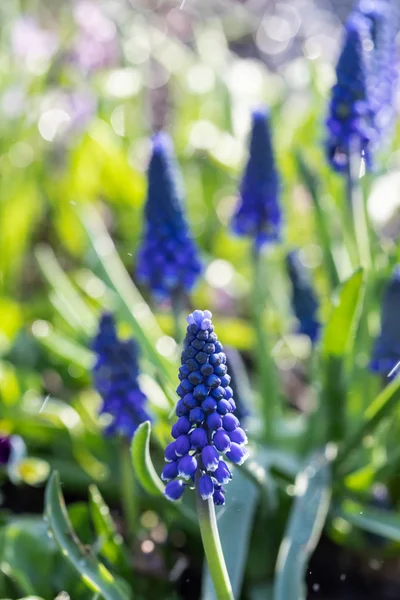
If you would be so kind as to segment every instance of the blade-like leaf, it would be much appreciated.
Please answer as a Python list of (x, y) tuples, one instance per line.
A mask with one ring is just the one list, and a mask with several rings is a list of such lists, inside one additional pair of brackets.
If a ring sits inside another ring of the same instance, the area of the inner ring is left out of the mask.
[(344, 358), (351, 349), (354, 338), (354, 334), (361, 310), (364, 293), (363, 271), (359, 269), (345, 282), (341, 289), (338, 303), (334, 308), (325, 330), (322, 345), (323, 358), (325, 362), (323, 376), (324, 380), (320, 405), (322, 410), (326, 411), (327, 423), (327, 441), (340, 441), (345, 436), (346, 414), (346, 402), (347, 388), (344, 370)]
[(356, 504), (352, 503), (346, 503), (345, 507), (334, 511), (334, 515), (340, 517), (356, 527), (373, 534), (387, 538), (396, 542), (400, 542), (400, 518), (395, 512), (385, 511), (375, 508), (371, 508)]
[[(336, 461), (336, 468), (344, 462), (362, 443), (363, 439), (375, 429), (381, 421), (391, 415), (400, 399), (400, 378), (397, 378), (384, 388), (384, 389), (364, 412), (364, 417), (357, 430), (339, 451)], [(342, 472), (343, 468), (338, 471)]]
[(138, 427), (132, 440), (131, 450), (133, 466), (135, 471), (135, 475), (142, 486), (149, 494), (158, 496), (163, 495), (164, 486), (157, 474), (152, 462), (150, 454), (150, 445), (151, 425), (150, 421), (146, 421)]
[(110, 511), (99, 490), (94, 484), (89, 487), (89, 503), (90, 513), (94, 528), (98, 538), (100, 553), (108, 560), (111, 565), (115, 565), (125, 572), (128, 570), (129, 561), (123, 546), (123, 540), (121, 536), (118, 532), (115, 524), (111, 516)]
[(352, 276), (343, 284), (340, 294), (338, 303), (333, 310), (332, 314), (326, 326), (322, 343), (322, 347), (324, 355), (339, 357), (343, 356), (348, 348), (354, 332), (357, 322), (357, 318), (360, 314), (361, 304), (364, 292), (363, 270), (360, 268), (354, 272)]
[(61, 490), (59, 476), (57, 472), (53, 472), (46, 489), (45, 504), (45, 513), (50, 530), (54, 537), (55, 542), (57, 543), (66, 559), (71, 563), (80, 574), (83, 582), (94, 592), (101, 593), (105, 600), (128, 600), (127, 596), (121, 590), (119, 585), (111, 574), (80, 542), (73, 529), (68, 516)]
[(79, 366), (88, 370), (92, 368), (95, 360), (94, 354), (89, 350), (75, 341), (53, 330), (49, 323), (48, 329), (43, 328), (43, 331), (37, 332), (33, 331), (33, 333), (42, 344), (59, 356), (67, 360), (71, 363)]
[[(217, 523), (223, 552), (233, 592), (234, 598), (239, 598), (242, 584), (253, 520), (259, 494), (259, 488), (242, 474), (239, 469), (235, 469), (234, 476), (227, 490), (227, 502), (226, 507), (222, 508), (220, 514), (217, 513)], [(203, 585), (202, 600), (216, 600), (216, 594), (208, 568), (205, 566), (203, 578)]]
[(304, 581), (308, 561), (321, 535), (329, 508), (331, 491), (331, 480), (330, 465), (324, 453), (320, 452), (312, 457), (306, 468), (297, 476), (295, 490), (295, 498), (285, 535), (279, 551), (276, 569), (276, 577), (273, 600), (305, 600), (305, 590)]
[(331, 289), (335, 289), (339, 284), (340, 280), (334, 257), (332, 250), (333, 246), (332, 240), (329, 232), (330, 230), (329, 220), (322, 204), (323, 200), (323, 196), (319, 188), (319, 182), (316, 175), (311, 169), (303, 157), (303, 153), (297, 150), (295, 156), (299, 173), (302, 180), (309, 193), (312, 200), (315, 213), (316, 225), (316, 229), (321, 245), (323, 251), (325, 267), (330, 281)]
[(49, 246), (43, 245), (39, 245), (35, 250), (35, 256), (44, 275), (54, 291), (55, 296), (59, 298), (61, 304), (67, 307), (68, 313), (67, 319), (70, 324), (72, 320), (76, 326), (85, 331), (88, 335), (92, 335), (96, 326), (96, 319), (93, 313), (72, 284), (60, 265), (53, 251)]

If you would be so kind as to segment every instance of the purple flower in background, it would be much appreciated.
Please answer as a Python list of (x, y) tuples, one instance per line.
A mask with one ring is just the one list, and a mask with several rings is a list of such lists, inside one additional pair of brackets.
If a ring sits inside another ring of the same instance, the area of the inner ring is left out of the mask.
[(396, 39), (399, 23), (399, 9), (395, 2), (384, 0), (361, 0), (357, 8), (350, 16), (346, 24), (346, 30), (343, 48), (337, 64), (337, 82), (333, 89), (327, 126), (329, 135), (327, 145), (328, 159), (334, 169), (344, 173), (348, 168), (349, 153), (355, 149), (365, 160), (368, 168), (373, 167), (373, 155), (392, 122), (394, 112), (393, 108), (395, 89), (397, 80)]
[(240, 188), (240, 201), (233, 218), (233, 230), (237, 235), (253, 237), (258, 248), (266, 243), (279, 241), (281, 236), (282, 216), (279, 200), (280, 190), (279, 177), (276, 168), (270, 129), (268, 112), (264, 110), (255, 110), (252, 116), (252, 128), (248, 160)]
[(327, 144), (327, 153), (329, 162), (335, 170), (344, 172), (348, 169), (349, 154), (351, 150), (350, 146), (356, 144), (360, 155), (364, 157), (368, 166), (372, 164), (371, 147), (377, 137), (374, 125), (374, 117), (371, 104), (369, 70), (372, 57), (371, 50), (367, 50), (371, 41), (368, 19), (356, 12), (347, 20), (344, 44), (336, 67), (337, 82), (333, 88), (327, 124), (329, 136)]
[[(374, 344), (370, 364), (370, 370), (386, 378), (393, 371), (400, 359), (400, 322), (399, 317), (400, 295), (400, 266), (397, 266), (385, 290), (382, 303), (381, 314), (381, 332)], [(390, 376), (392, 378), (398, 375), (399, 371), (398, 369)]]
[(113, 65), (117, 61), (119, 53), (116, 34), (116, 26), (102, 11), (98, 4), (89, 0), (83, 0), (75, 5), (73, 13), (76, 22), (79, 27), (79, 31), (75, 40), (73, 56), (74, 60), (84, 72), (94, 71), (100, 69)]
[(11, 437), (2, 435), (0, 435), (0, 465), (7, 465), (11, 457), (12, 449), (12, 444)]
[(48, 30), (42, 29), (34, 17), (25, 15), (16, 20), (13, 26), (11, 36), (11, 48), (15, 57), (24, 61), (29, 69), (35, 72), (43, 72), (58, 49), (58, 38), (55, 32)]
[(373, 54), (371, 64), (371, 90), (370, 94), (371, 108), (374, 115), (374, 122), (379, 135), (385, 134), (392, 124), (394, 115), (394, 100), (396, 85), (398, 77), (398, 66), (396, 40), (400, 22), (400, 8), (397, 2), (389, 0), (360, 0), (359, 11), (369, 20), (370, 33), (373, 44)]
[(198, 257), (198, 251), (191, 235), (184, 215), (179, 175), (172, 151), (172, 145), (169, 138), (165, 134), (159, 133), (153, 137), (153, 148), (148, 173), (148, 188), (145, 213), (144, 233), (137, 260), (137, 275), (140, 282), (148, 286), (153, 294), (160, 298), (171, 297), (174, 292), (183, 290), (190, 291), (194, 285), (201, 271), (201, 264)]
[(165, 458), (167, 463), (162, 472), (162, 479), (167, 482), (164, 495), (170, 500), (178, 500), (182, 495), (186, 487), (195, 485), (203, 499), (213, 498), (214, 504), (220, 505), (225, 503), (224, 487), (232, 477), (231, 471), (225, 461), (225, 457), (234, 464), (241, 465), (248, 456), (245, 446), (247, 437), (234, 413), (236, 408), (226, 364), (226, 357), (222, 346), (214, 332), (210, 311), (196, 310), (187, 317), (188, 324), (179, 372), (180, 384), (176, 390), (180, 398), (176, 406), (176, 414), (178, 419), (172, 428), (173, 442), (166, 447)]
[(100, 320), (98, 333), (93, 342), (93, 348), (97, 357), (93, 372), (94, 386), (103, 399), (103, 403), (100, 414), (109, 414), (112, 419), (111, 424), (106, 429), (106, 433), (111, 435), (118, 433), (130, 439), (139, 425), (150, 418), (146, 410), (147, 399), (139, 387), (138, 378), (139, 373), (138, 366), (138, 348), (133, 340), (122, 341), (118, 339), (114, 321), (112, 314), (104, 313)]
[(306, 269), (300, 260), (297, 252), (293, 251), (287, 255), (287, 267), (292, 286), (292, 305), (293, 311), (299, 323), (299, 333), (308, 336), (313, 344), (319, 337), (320, 325), (317, 315), (319, 305), (317, 298), (313, 289)]

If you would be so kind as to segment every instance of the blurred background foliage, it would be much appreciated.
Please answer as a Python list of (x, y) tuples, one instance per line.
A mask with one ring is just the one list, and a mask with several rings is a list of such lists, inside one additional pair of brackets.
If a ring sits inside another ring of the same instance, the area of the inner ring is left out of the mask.
[[(92, 597), (56, 552), (45, 525), (25, 515), (9, 521), (6, 510), (24, 514), (43, 510), (43, 484), (51, 468), (59, 469), (68, 500), (75, 500), (68, 514), (82, 541), (93, 542), (85, 500), (89, 483), (95, 482), (107, 501), (118, 508), (118, 444), (103, 438), (97, 412), (99, 400), (91, 388), (90, 369), (93, 357), (89, 348), (101, 310), (116, 309), (123, 335), (139, 334), (125, 308), (134, 306), (135, 317), (169, 376), (160, 387), (151, 353), (142, 352), (142, 385), (151, 400), (157, 440), (168, 440), (168, 417), (173, 396), (169, 390), (178, 356), (168, 305), (153, 308), (156, 320), (149, 310), (149, 296), (120, 274), (120, 260), (132, 276), (141, 231), (151, 133), (163, 128), (171, 134), (182, 171), (191, 227), (205, 260), (205, 275), (192, 297), (193, 305), (209, 308), (214, 313), (216, 328), (223, 342), (240, 350), (251, 371), (254, 336), (250, 321), (250, 243), (233, 237), (228, 226), (235, 205), (238, 181), (245, 159), (251, 109), (261, 104), (271, 106), (274, 142), (283, 183), (285, 242), (268, 253), (266, 324), (273, 338), (272, 355), (291, 407), (286, 426), (285, 465), (279, 467), (280, 485), (271, 487), (271, 506), (283, 507), (271, 531), (270, 558), (262, 564), (251, 552), (246, 576), (253, 584), (251, 598), (266, 598), (266, 589), (256, 586), (272, 574), (280, 535), (290, 504), (284, 486), (291, 485), (305, 451), (299, 444), (303, 415), (312, 412), (320, 381), (318, 371), (311, 389), (306, 372), (314, 363), (308, 338), (296, 335), (284, 258), (289, 249), (300, 246), (301, 261), (311, 273), (321, 300), (320, 317), (325, 323), (332, 310), (331, 287), (324, 258), (323, 235), (327, 235), (341, 280), (350, 277), (354, 266), (346, 218), (346, 200), (341, 179), (329, 169), (324, 157), (324, 123), (341, 33), (341, 21), (350, 11), (349, 3), (318, 0), (187, 0), (181, 8), (178, 0), (119, 0), (70, 2), (9, 0), (0, 4), (0, 432), (22, 438), (28, 450), (17, 459), (4, 487), (4, 526), (1, 539), (0, 590), (12, 598), (35, 593), (47, 599), (66, 588), (73, 600)], [(400, 157), (400, 127), (382, 152), (379, 172), (364, 178), (375, 236), (377, 278), (368, 309), (367, 331), (359, 333), (346, 367), (352, 387), (347, 410), (350, 429), (356, 429), (360, 415), (380, 390), (380, 380), (366, 371), (371, 343), (378, 330), (381, 289), (398, 257)], [(152, 576), (161, 570), (160, 597), (175, 598), (176, 582), (189, 589), (201, 559), (198, 539), (174, 507), (163, 508), (162, 520), (146, 497), (134, 556), (137, 571)], [(352, 475), (349, 487), (364, 498), (387, 457), (378, 440), (363, 450), (369, 467)], [(330, 525), (335, 542), (349, 541), (351, 505), (345, 516), (340, 506)], [(377, 439), (398, 440), (399, 423), (397, 418), (383, 426)], [(301, 166), (308, 168), (317, 191), (317, 206), (306, 180)], [(124, 558), (107, 555), (107, 560), (124, 574)], [(367, 543), (355, 534), (349, 543), (359, 550)], [(137, 597), (149, 597), (147, 588), (138, 582)], [(32, 551), (44, 556), (31, 564)], [(390, 481), (399, 496), (398, 481)], [(172, 555), (165, 552), (167, 536)], [(260, 535), (255, 525), (252, 539)], [(251, 424), (257, 438), (257, 422)]]

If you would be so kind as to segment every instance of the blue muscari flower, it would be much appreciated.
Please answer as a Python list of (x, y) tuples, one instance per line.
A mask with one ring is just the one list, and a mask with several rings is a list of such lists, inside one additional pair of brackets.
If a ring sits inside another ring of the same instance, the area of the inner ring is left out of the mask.
[(95, 388), (102, 397), (103, 404), (99, 414), (109, 414), (113, 419), (106, 429), (106, 433), (111, 435), (116, 433), (131, 438), (139, 425), (150, 418), (146, 410), (147, 399), (141, 390), (138, 383), (138, 348), (133, 340), (122, 341), (118, 339), (114, 320), (112, 314), (104, 313), (100, 320), (98, 333), (93, 342), (92, 348), (96, 354), (96, 361), (93, 370), (93, 379)]
[(296, 251), (292, 251), (287, 256), (287, 267), (292, 286), (292, 305), (293, 311), (299, 323), (298, 332), (309, 337), (312, 343), (318, 340), (320, 329), (320, 324), (317, 315), (319, 304), (305, 268), (302, 264)]
[(199, 260), (197, 248), (190, 233), (183, 211), (182, 194), (179, 175), (173, 154), (172, 143), (166, 134), (159, 133), (154, 136), (152, 154), (148, 171), (148, 188), (145, 212), (144, 234), (138, 255), (137, 268), (137, 276), (140, 282), (148, 286), (153, 294), (159, 298), (169, 298), (177, 291), (190, 291), (194, 285), (201, 271), (201, 264)]
[(392, 123), (394, 115), (394, 99), (396, 84), (398, 76), (397, 69), (397, 58), (396, 39), (400, 22), (400, 8), (397, 3), (390, 0), (361, 0), (358, 7), (361, 14), (368, 19), (371, 38), (374, 46), (371, 64), (371, 85), (370, 96), (371, 108), (374, 115), (374, 122), (378, 135), (383, 136)]
[(328, 159), (335, 170), (340, 171), (346, 171), (348, 167), (348, 160), (351, 144), (356, 143), (368, 167), (372, 164), (371, 148), (376, 138), (373, 113), (371, 103), (371, 83), (369, 75), (371, 56), (371, 50), (367, 52), (368, 44), (372, 44), (368, 19), (359, 12), (354, 12), (347, 21), (344, 44), (336, 67), (337, 83), (333, 87), (327, 123), (328, 132), (327, 151)]
[(276, 168), (269, 123), (269, 115), (267, 111), (259, 109), (254, 111), (252, 117), (252, 128), (248, 162), (242, 180), (240, 188), (240, 198), (238, 206), (233, 218), (232, 228), (237, 235), (253, 237), (257, 248), (268, 242), (279, 241), (281, 236), (282, 216), (279, 200), (280, 192), (279, 176)]
[[(386, 378), (395, 367), (400, 360), (400, 321), (399, 317), (400, 295), (400, 265), (395, 268), (393, 275), (386, 288), (383, 298), (381, 312), (381, 332), (374, 344), (370, 364), (370, 369), (374, 372)], [(398, 375), (398, 370), (392, 376)]]
[(165, 453), (166, 464), (162, 473), (162, 479), (166, 482), (165, 495), (170, 500), (179, 500), (187, 486), (197, 486), (203, 499), (213, 498), (215, 505), (225, 504), (224, 487), (233, 476), (222, 455), (238, 466), (248, 458), (246, 449), (247, 437), (234, 413), (236, 407), (226, 365), (226, 357), (222, 346), (214, 332), (210, 311), (196, 310), (187, 317), (188, 324), (179, 372), (180, 384), (177, 389), (179, 397), (176, 408), (177, 421), (172, 428), (173, 441), (167, 447)]

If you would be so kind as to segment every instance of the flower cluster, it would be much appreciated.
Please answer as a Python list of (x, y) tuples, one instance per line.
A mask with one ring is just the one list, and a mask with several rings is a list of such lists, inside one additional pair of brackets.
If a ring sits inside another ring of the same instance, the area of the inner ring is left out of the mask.
[(169, 138), (164, 134), (159, 133), (153, 137), (153, 149), (148, 172), (148, 190), (145, 211), (145, 229), (141, 247), (138, 256), (137, 275), (140, 282), (149, 286), (153, 294), (160, 298), (171, 297), (174, 292), (185, 290), (190, 291), (194, 285), (201, 271), (201, 267), (196, 246), (190, 234), (188, 226), (184, 216), (177, 168), (172, 153), (172, 148)]
[[(386, 378), (391, 373), (400, 360), (400, 321), (398, 317), (400, 302), (400, 266), (397, 266), (391, 279), (388, 284), (384, 294), (381, 312), (381, 333), (374, 343), (370, 365), (370, 370)], [(398, 371), (394, 371), (393, 376), (397, 375)]]
[(361, 0), (359, 7), (360, 12), (369, 20), (370, 33), (373, 44), (373, 57), (371, 65), (371, 91), (370, 95), (371, 107), (374, 115), (375, 125), (378, 134), (384, 134), (392, 122), (394, 111), (394, 101), (395, 85), (398, 77), (397, 68), (397, 59), (396, 38), (398, 31), (400, 10), (396, 3), (386, 0)]
[(237, 235), (254, 237), (257, 248), (268, 242), (279, 241), (281, 235), (282, 217), (279, 201), (279, 179), (275, 163), (270, 130), (268, 113), (264, 110), (255, 110), (252, 116), (252, 128), (250, 144), (249, 157), (240, 188), (240, 201), (233, 219), (233, 230)]
[(166, 447), (165, 458), (167, 463), (162, 472), (162, 479), (167, 482), (164, 495), (170, 500), (179, 500), (187, 485), (195, 485), (203, 499), (213, 498), (214, 504), (219, 505), (224, 504), (225, 499), (223, 486), (229, 482), (232, 476), (229, 467), (220, 455), (225, 455), (232, 463), (240, 465), (247, 459), (247, 452), (245, 446), (247, 439), (246, 435), (234, 413), (236, 408), (226, 364), (226, 357), (222, 346), (214, 332), (210, 311), (195, 310), (187, 319), (188, 325), (182, 355), (177, 392), (180, 397), (176, 407), (177, 422), (172, 426), (172, 435), (175, 440)]
[(332, 91), (329, 117), (327, 121), (329, 136), (327, 147), (329, 162), (338, 171), (347, 171), (349, 154), (352, 150), (351, 145), (355, 144), (357, 149), (365, 159), (367, 166), (371, 168), (373, 155), (378, 142), (391, 124), (393, 115), (393, 101), (397, 77), (396, 56), (396, 37), (398, 29), (400, 11), (395, 4), (386, 0), (361, 0), (357, 8), (351, 15), (346, 24), (346, 33), (344, 45), (337, 66), (337, 82)]
[(348, 170), (349, 155), (352, 150), (351, 144), (357, 143), (357, 150), (365, 158), (367, 165), (371, 166), (371, 145), (375, 140), (376, 134), (370, 96), (369, 63), (371, 52), (366, 51), (370, 42), (370, 31), (367, 19), (359, 13), (354, 13), (347, 21), (344, 45), (336, 68), (337, 82), (333, 88), (327, 124), (329, 135), (327, 146), (328, 158), (333, 168), (338, 171), (344, 171)]
[(309, 337), (313, 344), (319, 337), (320, 325), (316, 315), (319, 305), (307, 273), (303, 265), (299, 259), (297, 252), (293, 251), (288, 254), (286, 259), (289, 276), (292, 284), (292, 305), (294, 313), (299, 322), (299, 327), (298, 332)]
[(100, 414), (108, 414), (113, 419), (106, 429), (107, 434), (119, 434), (131, 438), (139, 425), (150, 418), (145, 407), (147, 399), (141, 390), (138, 383), (138, 348), (133, 340), (122, 341), (118, 339), (113, 316), (107, 312), (100, 318), (99, 331), (92, 345), (97, 357), (93, 372), (93, 376), (95, 388), (102, 397), (103, 403)]

